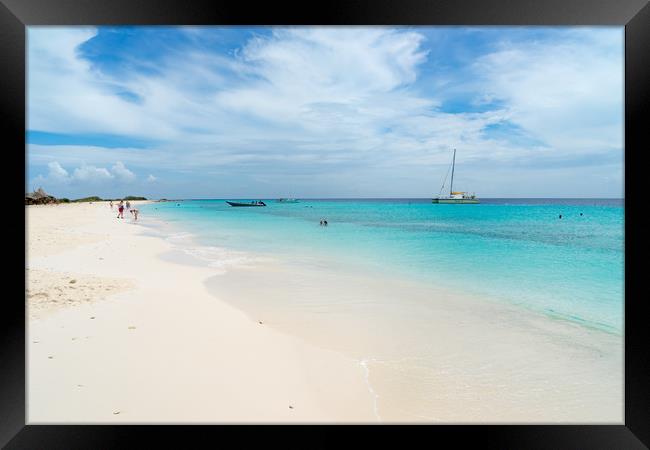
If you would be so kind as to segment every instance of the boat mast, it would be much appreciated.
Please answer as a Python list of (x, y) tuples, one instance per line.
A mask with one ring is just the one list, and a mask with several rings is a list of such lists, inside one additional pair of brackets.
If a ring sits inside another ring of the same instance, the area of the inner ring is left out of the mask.
[(456, 149), (454, 149), (452, 164), (451, 182), (450, 185), (450, 196), (452, 196), (453, 188), (453, 182), (455, 163), (455, 159)]

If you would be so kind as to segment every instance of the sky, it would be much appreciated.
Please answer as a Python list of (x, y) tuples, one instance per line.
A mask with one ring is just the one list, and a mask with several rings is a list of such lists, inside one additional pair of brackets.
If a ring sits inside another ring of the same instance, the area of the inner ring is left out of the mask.
[(149, 198), (234, 198), (437, 197), (451, 161), (453, 149), (457, 149), (454, 190), (470, 191), (481, 197), (623, 197), (624, 27), (48, 27), (30, 26), (27, 30), (27, 191), (39, 187), (58, 197), (143, 195)]

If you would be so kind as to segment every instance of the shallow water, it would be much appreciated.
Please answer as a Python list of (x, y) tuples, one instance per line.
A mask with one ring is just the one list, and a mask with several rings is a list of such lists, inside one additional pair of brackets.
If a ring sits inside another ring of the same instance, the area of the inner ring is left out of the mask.
[[(294, 204), (283, 204), (268, 200), (267, 207), (232, 208), (222, 200), (192, 200), (142, 205), (143, 215), (149, 211), (192, 233), (198, 242), (213, 249), (215, 265), (223, 248), (294, 262), (300, 265), (317, 268), (337, 266), (342, 270), (396, 276), (481, 296), (492, 301), (499, 301), (621, 335), (623, 320), (623, 235), (624, 213), (622, 200), (571, 199), (490, 199), (478, 205), (435, 205), (424, 199), (352, 200), (303, 200)], [(318, 226), (321, 218), (326, 218), (330, 224), (326, 227)]]

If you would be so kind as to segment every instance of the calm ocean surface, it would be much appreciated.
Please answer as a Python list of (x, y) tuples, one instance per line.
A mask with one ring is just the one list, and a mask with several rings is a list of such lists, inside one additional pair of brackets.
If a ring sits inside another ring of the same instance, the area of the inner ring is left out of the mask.
[[(363, 270), (367, 272), (408, 278), (485, 297), (487, 301), (503, 301), (552, 316), (618, 334), (622, 333), (624, 285), (624, 216), (623, 199), (483, 199), (480, 205), (433, 205), (429, 199), (323, 199), (284, 203), (266, 200), (267, 208), (234, 208), (219, 200), (185, 200), (142, 205), (143, 216), (150, 213), (193, 234), (200, 244), (291, 259), (316, 266), (325, 261), (350, 271)], [(328, 219), (329, 227), (318, 226), (321, 218)]]

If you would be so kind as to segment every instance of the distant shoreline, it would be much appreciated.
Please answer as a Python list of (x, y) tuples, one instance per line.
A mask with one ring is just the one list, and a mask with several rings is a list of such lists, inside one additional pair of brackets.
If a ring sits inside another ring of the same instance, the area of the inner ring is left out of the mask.
[[(531, 200), (540, 201), (544, 200), (557, 201), (567, 201), (571, 200), (586, 201), (624, 201), (626, 198), (588, 197), (496, 197), (480, 197), (481, 200), (487, 200), (491, 201), (498, 200), (514, 200), (518, 201)], [(410, 200), (429, 201), (434, 197), (333, 197), (329, 198), (323, 197), (305, 197), (303, 198), (297, 197), (296, 200), (301, 201), (311, 201), (364, 200), (372, 201), (377, 200), (379, 201), (384, 200), (388, 201), (393, 200)], [(169, 202), (178, 201), (208, 201), (245, 200), (258, 199), (274, 201), (278, 199), (275, 197), (266, 197), (260, 196), (256, 197), (234, 196), (233, 197), (213, 198), (193, 198), (163, 199), (159, 200), (151, 199), (147, 201), (156, 202), (165, 201)]]

